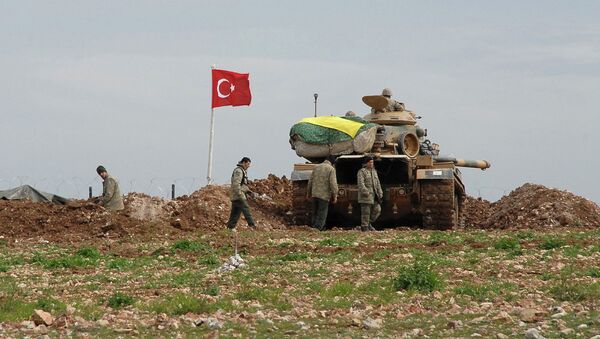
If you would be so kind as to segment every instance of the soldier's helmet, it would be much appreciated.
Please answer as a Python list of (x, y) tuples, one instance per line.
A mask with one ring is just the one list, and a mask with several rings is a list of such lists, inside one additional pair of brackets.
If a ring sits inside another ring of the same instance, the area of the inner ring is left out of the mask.
[(384, 88), (381, 95), (384, 96), (391, 97), (392, 95), (392, 90), (388, 88)]

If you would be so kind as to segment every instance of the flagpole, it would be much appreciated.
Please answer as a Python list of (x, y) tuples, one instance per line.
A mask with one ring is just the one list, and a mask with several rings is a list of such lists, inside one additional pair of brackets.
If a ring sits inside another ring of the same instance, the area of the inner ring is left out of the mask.
[[(207, 183), (208, 185), (212, 184), (212, 168), (213, 150), (214, 128), (214, 109), (211, 103), (211, 116), (210, 131), (209, 136), (210, 134), (209, 145), (208, 162), (207, 179)], [(211, 71), (215, 69), (217, 65), (212, 65), (211, 67)], [(212, 88), (211, 90), (211, 98), (212, 96)]]

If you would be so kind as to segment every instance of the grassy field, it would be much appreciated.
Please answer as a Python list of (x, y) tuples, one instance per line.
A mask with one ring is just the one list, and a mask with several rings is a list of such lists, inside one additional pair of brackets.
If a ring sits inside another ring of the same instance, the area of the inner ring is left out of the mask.
[[(522, 337), (527, 329), (536, 328), (547, 338), (576, 337), (589, 338), (600, 334), (600, 230), (570, 228), (547, 231), (468, 231), (442, 232), (404, 229), (370, 233), (351, 231), (314, 232), (310, 231), (240, 232), (240, 251), (249, 266), (226, 274), (216, 271), (233, 253), (231, 232), (226, 231), (204, 234), (190, 234), (187, 239), (143, 242), (128, 239), (112, 240), (100, 239), (94, 244), (61, 245), (39, 242), (0, 243), (0, 336), (85, 335), (106, 337), (133, 336), (194, 337), (217, 334), (226, 337), (336, 337), (411, 337), (423, 335), (436, 338), (459, 337)], [(56, 326), (36, 327), (26, 322), (36, 309), (42, 309), (61, 319)]]

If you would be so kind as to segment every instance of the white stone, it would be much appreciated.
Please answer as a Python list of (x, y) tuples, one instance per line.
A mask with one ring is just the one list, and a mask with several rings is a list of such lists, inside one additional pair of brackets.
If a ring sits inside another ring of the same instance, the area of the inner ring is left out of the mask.
[(562, 330), (559, 332), (563, 335), (568, 336), (574, 333), (574, 330), (570, 328), (567, 328)]
[(68, 315), (72, 315), (76, 312), (76, 308), (72, 306), (70, 306), (70, 305), (66, 307), (66, 314)]
[(54, 321), (54, 319), (51, 314), (42, 310), (35, 310), (33, 316), (32, 314), (32, 319), (35, 324), (37, 325), (41, 325), (50, 326)]
[(362, 322), (363, 327), (367, 329), (379, 329), (382, 327), (382, 323), (383, 323), (382, 319), (376, 319), (368, 318)]
[(546, 338), (542, 336), (537, 329), (533, 328), (529, 328), (525, 333), (524, 339), (544, 339)]
[(96, 324), (103, 327), (109, 326), (109, 321), (105, 319), (100, 319), (96, 321)]

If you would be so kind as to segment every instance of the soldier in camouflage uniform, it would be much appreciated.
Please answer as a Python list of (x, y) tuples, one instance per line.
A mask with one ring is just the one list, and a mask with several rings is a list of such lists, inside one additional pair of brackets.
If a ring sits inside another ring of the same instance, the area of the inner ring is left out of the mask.
[(404, 104), (393, 99), (391, 99), (392, 93), (391, 89), (388, 88), (384, 88), (381, 95), (387, 98), (388, 100), (388, 106), (383, 109), (378, 111), (373, 108), (371, 112), (373, 113), (382, 112), (387, 112), (402, 111), (406, 110)]
[(365, 157), (362, 168), (358, 171), (357, 180), (359, 192), (358, 201), (361, 207), (361, 231), (375, 231), (372, 224), (379, 216), (381, 212), (381, 208), (380, 204), (383, 200), (383, 194), (377, 172), (374, 168), (374, 162), (372, 157)]
[(338, 188), (335, 168), (331, 164), (335, 162), (335, 157), (330, 155), (325, 161), (315, 167), (308, 182), (307, 195), (307, 199), (312, 198), (313, 207), (312, 218), (312, 226), (320, 231), (324, 231), (330, 199), (334, 204), (337, 202)]
[(254, 227), (256, 226), (251, 213), (247, 200), (246, 194), (250, 192), (248, 185), (247, 171), (252, 161), (247, 157), (243, 157), (234, 170), (231, 177), (231, 184), (230, 199), (232, 203), (230, 217), (226, 227), (233, 230), (236, 226), (242, 212), (249, 226)]
[(118, 182), (113, 176), (109, 175), (106, 169), (102, 166), (98, 166), (96, 170), (103, 180), (103, 194), (100, 200), (99, 204), (109, 211), (114, 211), (123, 210), (124, 208), (123, 198), (119, 187)]

